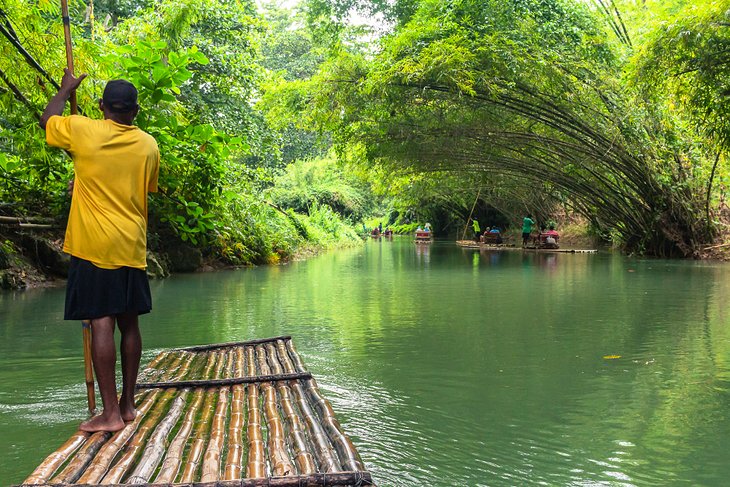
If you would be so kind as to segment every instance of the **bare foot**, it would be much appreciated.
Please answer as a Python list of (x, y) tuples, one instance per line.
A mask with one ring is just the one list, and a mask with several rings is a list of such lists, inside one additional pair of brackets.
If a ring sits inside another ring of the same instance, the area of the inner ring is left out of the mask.
[(122, 410), (121, 416), (124, 422), (126, 423), (131, 422), (135, 420), (137, 416), (137, 412), (136, 409), (131, 409), (133, 410), (129, 411)]
[(137, 415), (137, 412), (134, 406), (133, 402), (130, 404), (125, 404), (121, 399), (119, 405), (120, 409), (121, 417), (124, 422), (129, 422), (134, 421)]
[(108, 418), (102, 414), (95, 416), (88, 420), (82, 423), (79, 427), (80, 430), (88, 432), (95, 432), (100, 431), (115, 432), (124, 428), (125, 424), (121, 417), (119, 416)]

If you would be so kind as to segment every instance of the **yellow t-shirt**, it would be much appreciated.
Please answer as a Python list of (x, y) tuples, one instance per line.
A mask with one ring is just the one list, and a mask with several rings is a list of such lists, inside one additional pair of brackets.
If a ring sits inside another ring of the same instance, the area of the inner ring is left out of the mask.
[(73, 158), (75, 174), (74, 188), (63, 250), (72, 255), (89, 261), (102, 268), (112, 269), (126, 266), (146, 270), (147, 193), (157, 191), (160, 155), (157, 144), (153, 137), (137, 127), (120, 124), (110, 120), (95, 120), (76, 115), (67, 117), (53, 116), (49, 118), (46, 128), (46, 139), (49, 145), (67, 150)]

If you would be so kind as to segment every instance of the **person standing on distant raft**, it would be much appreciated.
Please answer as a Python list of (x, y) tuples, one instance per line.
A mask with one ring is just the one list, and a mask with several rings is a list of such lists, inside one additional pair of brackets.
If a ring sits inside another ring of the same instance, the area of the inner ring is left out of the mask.
[(479, 241), (480, 233), (481, 232), (479, 223), (477, 219), (473, 219), (472, 221), (472, 225), (474, 233), (474, 237), (475, 241)]
[[(147, 193), (157, 191), (160, 155), (157, 144), (153, 137), (132, 124), (139, 110), (136, 88), (126, 80), (114, 80), (107, 83), (99, 106), (105, 120), (95, 120), (76, 115), (62, 116), (66, 101), (87, 75), (75, 77), (66, 69), (58, 92), (49, 102), (38, 124), (46, 131), (47, 144), (67, 150), (73, 158), (75, 175), (71, 205), (63, 250), (71, 256), (66, 294), (64, 319), (69, 320), (90, 320), (92, 331), (92, 359), (103, 405), (102, 413), (80, 424), (82, 431), (118, 431), (135, 418), (134, 394), (142, 348), (137, 316), (151, 311), (151, 295), (146, 271)], [(115, 375), (116, 357), (114, 338), (115, 325), (120, 329), (123, 382), (121, 397), (117, 400)]]
[(527, 214), (523, 220), (522, 237), (522, 243), (523, 247), (527, 245), (532, 230), (532, 226), (535, 225), (535, 221), (532, 220), (531, 214)]

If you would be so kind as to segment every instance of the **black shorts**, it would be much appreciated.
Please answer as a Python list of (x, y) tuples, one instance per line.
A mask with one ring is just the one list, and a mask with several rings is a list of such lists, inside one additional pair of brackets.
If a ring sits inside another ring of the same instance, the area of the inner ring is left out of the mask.
[(72, 256), (69, 268), (65, 305), (64, 320), (71, 320), (91, 319), (131, 312), (139, 314), (150, 313), (152, 306), (150, 288), (146, 271), (139, 269), (127, 267), (123, 267), (116, 269), (106, 269), (100, 268), (88, 261)]

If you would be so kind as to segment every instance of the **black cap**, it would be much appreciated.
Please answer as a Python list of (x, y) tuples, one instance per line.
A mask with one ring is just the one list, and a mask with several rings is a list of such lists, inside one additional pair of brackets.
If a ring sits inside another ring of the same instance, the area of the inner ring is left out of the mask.
[(137, 98), (138, 92), (134, 85), (128, 81), (120, 79), (109, 81), (105, 87), (102, 100), (106, 108), (110, 111), (116, 113), (127, 113), (133, 111), (137, 106)]

